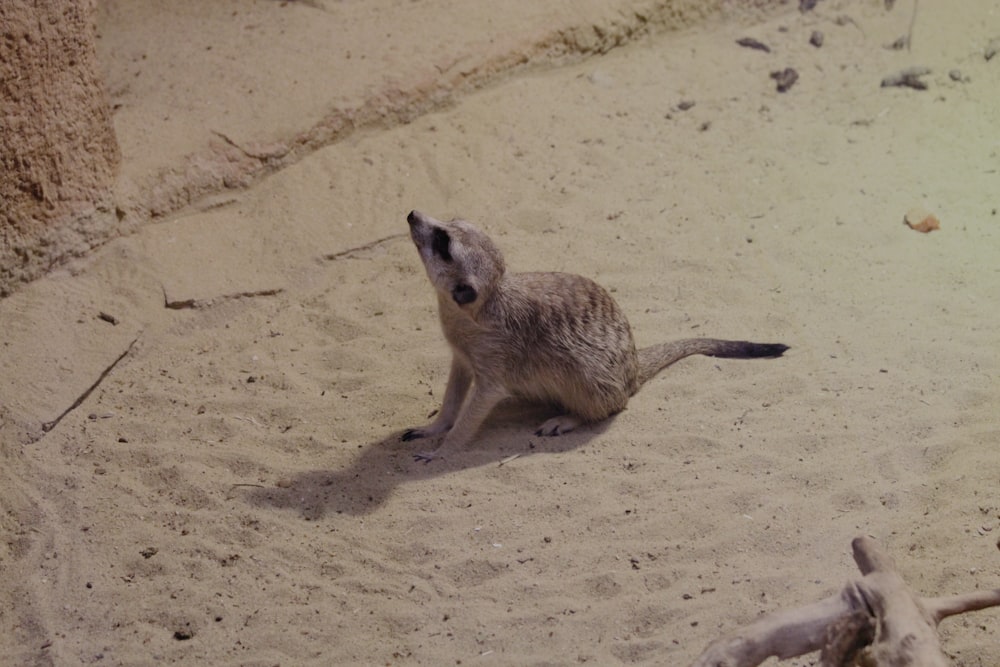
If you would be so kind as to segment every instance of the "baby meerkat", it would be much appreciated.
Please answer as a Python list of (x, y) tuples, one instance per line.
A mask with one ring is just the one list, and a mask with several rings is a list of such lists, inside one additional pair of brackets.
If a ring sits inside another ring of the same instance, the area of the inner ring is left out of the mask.
[(551, 272), (507, 273), (502, 253), (485, 233), (463, 219), (444, 223), (414, 210), (407, 216), (410, 232), (437, 295), (441, 325), (453, 355), (442, 407), (432, 423), (406, 431), (401, 438), (406, 441), (445, 434), (443, 441), (434, 452), (414, 454), (416, 459), (428, 462), (444, 450), (465, 446), (498, 402), (511, 396), (556, 405), (564, 412), (542, 424), (535, 435), (554, 436), (568, 432), (584, 423), (597, 422), (621, 411), (644, 382), (675, 361), (694, 354), (731, 358), (780, 358), (787, 345), (697, 338), (673, 341), (636, 350), (629, 322), (609, 293), (593, 281), (574, 274)]

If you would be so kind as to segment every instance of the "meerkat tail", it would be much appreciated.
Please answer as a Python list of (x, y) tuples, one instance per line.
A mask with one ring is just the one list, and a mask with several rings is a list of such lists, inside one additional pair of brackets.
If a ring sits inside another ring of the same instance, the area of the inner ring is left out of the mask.
[(671, 364), (685, 357), (698, 354), (712, 357), (745, 359), (760, 358), (774, 358), (782, 356), (789, 346), (783, 344), (761, 343), (703, 338), (679, 340), (655, 345), (638, 350), (639, 380), (640, 386)]

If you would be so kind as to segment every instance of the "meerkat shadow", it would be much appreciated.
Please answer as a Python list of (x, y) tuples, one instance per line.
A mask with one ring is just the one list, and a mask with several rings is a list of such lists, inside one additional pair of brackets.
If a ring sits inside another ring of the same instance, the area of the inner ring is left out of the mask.
[(560, 454), (580, 448), (605, 431), (614, 420), (614, 416), (601, 422), (581, 426), (571, 432), (553, 437), (535, 435), (535, 429), (546, 419), (560, 413), (558, 409), (515, 401), (499, 404), (473, 441), (464, 449), (447, 452), (427, 463), (414, 460), (414, 455), (423, 448), (438, 446), (439, 438), (404, 442), (401, 437), (405, 430), (401, 429), (362, 447), (359, 454), (346, 468), (306, 470), (276, 481), (268, 486), (247, 488), (244, 492), (247, 502), (254, 506), (293, 510), (307, 521), (318, 520), (330, 514), (365, 515), (377, 509), (387, 501), (398, 486), (478, 467), (504, 465), (517, 458), (539, 454)]
[(304, 520), (317, 520), (329, 514), (363, 515), (372, 512), (384, 503), (398, 485), (412, 479), (409, 471), (413, 466), (410, 446), (400, 441), (399, 433), (393, 433), (385, 438), (361, 447), (360, 453), (347, 467), (339, 469), (316, 469), (303, 471), (277, 481), (272, 485), (250, 489), (246, 494), (248, 502), (255, 506), (295, 510)]

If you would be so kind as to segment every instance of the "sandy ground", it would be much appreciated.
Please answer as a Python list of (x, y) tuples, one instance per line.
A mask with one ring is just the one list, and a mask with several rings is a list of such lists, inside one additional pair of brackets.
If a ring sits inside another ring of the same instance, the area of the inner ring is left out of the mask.
[[(529, 67), (392, 127), (361, 129), (253, 181), (153, 223), (0, 302), (0, 432), (2, 439), (0, 661), (6, 664), (461, 665), (686, 665), (715, 637), (767, 612), (819, 600), (855, 575), (849, 540), (868, 533), (885, 545), (912, 586), (926, 596), (1000, 586), (1000, 362), (1000, 142), (1000, 58), (987, 63), (982, 50), (1000, 31), (1000, 2), (921, 2), (911, 51), (883, 48), (907, 31), (911, 4), (830, 0), (806, 15), (791, 7), (758, 23), (713, 20), (676, 32), (652, 31), (629, 45), (558, 67)], [(793, 347), (781, 360), (747, 362), (690, 357), (650, 381), (615, 420), (555, 439), (531, 435), (544, 410), (504, 406), (470, 447), (423, 466), (398, 437), (438, 407), (449, 365), (431, 290), (406, 232), (405, 214), (411, 209), (477, 221), (495, 237), (513, 270), (560, 270), (586, 274), (609, 288), (629, 315), (639, 344), (701, 335), (785, 342)], [(940, 634), (956, 666), (1000, 665), (997, 610), (946, 620)], [(162, 158), (191, 127), (162, 132), (134, 117), (123, 141), (132, 196), (141, 199)], [(927, 90), (879, 87), (882, 77), (911, 65), (927, 65)], [(901, 223), (914, 205), (934, 212), (942, 229), (922, 235)], [(770, 72), (795, 67), (798, 83), (779, 94)], [(188, 99), (161, 91), (165, 116)], [(770, 53), (737, 46), (748, 35), (770, 45)], [(825, 34), (821, 49), (807, 42), (814, 29)], [(816, 664), (810, 655), (783, 664)]]

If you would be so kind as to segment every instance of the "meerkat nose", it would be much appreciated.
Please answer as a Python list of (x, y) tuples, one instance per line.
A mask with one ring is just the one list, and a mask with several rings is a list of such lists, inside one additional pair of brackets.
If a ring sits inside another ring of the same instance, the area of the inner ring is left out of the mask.
[(422, 217), (420, 213), (416, 210), (412, 210), (407, 216), (407, 220), (410, 225), (413, 225), (419, 222), (420, 217)]

